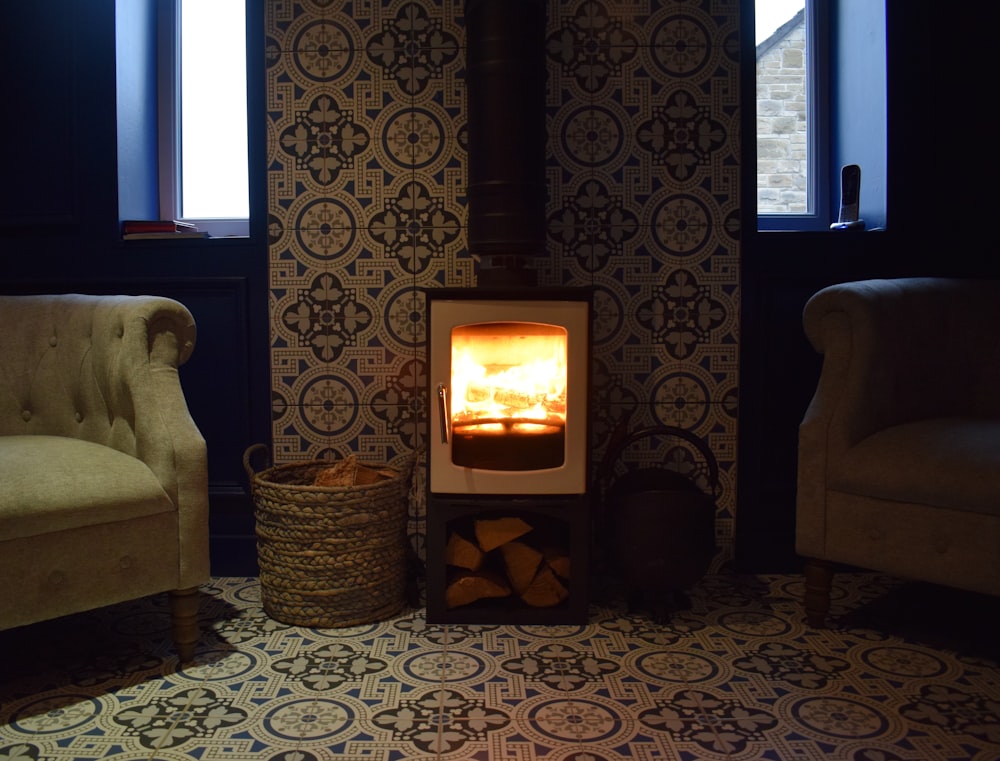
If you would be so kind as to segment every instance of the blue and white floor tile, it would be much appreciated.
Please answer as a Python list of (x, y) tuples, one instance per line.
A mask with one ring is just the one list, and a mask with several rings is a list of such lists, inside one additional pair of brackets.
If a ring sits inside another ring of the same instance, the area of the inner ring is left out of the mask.
[(872, 574), (838, 575), (831, 629), (812, 630), (801, 620), (801, 576), (709, 577), (692, 593), (692, 606), (661, 625), (618, 604), (595, 605), (586, 626), (440, 626), (426, 624), (422, 608), (379, 623), (345, 629), (309, 629), (273, 622), (260, 609), (257, 578), (217, 578), (207, 587), (202, 611), (205, 634), (195, 661), (180, 669), (171, 650), (165, 599), (152, 598), (0, 634), (0, 761), (182, 761), (323, 761), (336, 758), (351, 761), (584, 761), (745, 759), (751, 761), (997, 761), (1000, 757), (1000, 646), (991, 625), (998, 601), (900, 582)]

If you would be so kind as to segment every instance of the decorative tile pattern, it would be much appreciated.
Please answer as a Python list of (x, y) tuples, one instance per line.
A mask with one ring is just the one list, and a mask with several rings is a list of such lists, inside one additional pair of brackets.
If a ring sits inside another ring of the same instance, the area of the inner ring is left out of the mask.
[[(268, 170), (275, 459), (280, 462), (313, 458), (339, 450), (390, 456), (419, 446), (427, 434), (426, 327), (421, 288), (475, 286), (475, 262), (466, 245), (466, 160), (465, 35), (462, 0), (395, 0), (385, 3), (284, 0), (267, 4), (266, 26)], [(595, 296), (592, 453), (596, 462), (614, 430), (632, 415), (692, 430), (712, 445), (724, 473), (719, 504), (720, 569), (731, 559), (735, 498), (739, 256), (738, 3), (727, 0), (647, 0), (625, 3), (608, 0), (549, 0), (544, 52), (547, 69), (547, 258), (538, 264), (541, 285), (593, 287)], [(415, 526), (419, 526), (424, 494), (418, 493)]]
[[(420, 608), (385, 621), (336, 630), (290, 627), (263, 615), (257, 579), (217, 578), (204, 589), (203, 636), (195, 661), (180, 669), (170, 649), (165, 600), (152, 598), (0, 633), (0, 648), (10, 655), (0, 679), (0, 758), (4, 761), (179, 760), (288, 761), (405, 761), (515, 759), (522, 761), (623, 761), (630, 759), (821, 761), (995, 761), (1000, 755), (1000, 648), (985, 625), (997, 617), (999, 600), (907, 584), (873, 574), (837, 575), (831, 629), (815, 630), (804, 626), (799, 600), (804, 582), (797, 576), (707, 576), (692, 594), (691, 605), (662, 625), (623, 605), (612, 591), (602, 597), (585, 626), (438, 626), (427, 624)], [(929, 602), (906, 620), (892, 608), (900, 593)], [(933, 611), (948, 608), (951, 619), (933, 618)]]

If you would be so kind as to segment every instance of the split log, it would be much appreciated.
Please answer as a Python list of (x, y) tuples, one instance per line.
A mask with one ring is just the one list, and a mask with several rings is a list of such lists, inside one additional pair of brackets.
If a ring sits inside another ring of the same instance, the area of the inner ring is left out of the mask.
[(485, 552), (489, 552), (532, 531), (532, 526), (519, 518), (515, 517), (506, 517), (497, 519), (475, 520), (475, 535), (480, 548)]
[(541, 564), (543, 556), (540, 551), (522, 542), (513, 541), (503, 544), (500, 548), (504, 562), (504, 569), (510, 582), (517, 594), (522, 595), (528, 589), (535, 577)]
[(445, 592), (445, 600), (447, 608), (454, 608), (473, 603), (480, 599), (506, 597), (511, 594), (511, 590), (502, 577), (496, 574), (484, 572), (480, 573), (458, 572), (450, 581)]
[(445, 550), (445, 563), (472, 571), (477, 571), (481, 567), (484, 557), (483, 551), (474, 543), (466, 539), (457, 532), (451, 532)]
[(551, 547), (545, 549), (543, 553), (546, 564), (560, 577), (566, 580), (570, 579), (570, 557), (565, 551)]
[(520, 596), (523, 602), (534, 607), (552, 607), (557, 605), (569, 596), (569, 592), (558, 579), (552, 569), (544, 564), (541, 569), (536, 575), (529, 587)]
[(373, 484), (394, 476), (394, 472), (386, 468), (374, 469), (358, 461), (355, 455), (350, 455), (331, 466), (320, 470), (314, 475), (313, 485), (327, 487), (342, 487)]

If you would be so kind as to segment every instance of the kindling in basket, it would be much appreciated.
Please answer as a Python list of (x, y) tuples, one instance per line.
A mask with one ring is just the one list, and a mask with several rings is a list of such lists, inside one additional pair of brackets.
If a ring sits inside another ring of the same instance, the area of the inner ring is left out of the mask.
[(386, 618), (399, 611), (405, 603), (408, 550), (406, 532), (410, 479), (415, 458), (413, 454), (389, 464), (362, 464), (352, 456), (339, 461), (318, 460), (274, 466), (255, 474), (250, 461), (254, 452), (268, 450), (262, 443), (248, 447), (243, 458), (254, 501), (262, 602), (265, 613), (276, 620), (288, 624), (324, 628), (352, 626)]

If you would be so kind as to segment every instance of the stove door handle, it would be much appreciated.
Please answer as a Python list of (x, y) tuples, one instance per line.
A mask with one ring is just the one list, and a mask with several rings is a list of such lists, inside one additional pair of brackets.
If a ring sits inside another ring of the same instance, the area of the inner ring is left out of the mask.
[(441, 431), (441, 444), (449, 444), (450, 428), (450, 422), (448, 410), (448, 389), (443, 383), (439, 383), (437, 387), (439, 415)]

